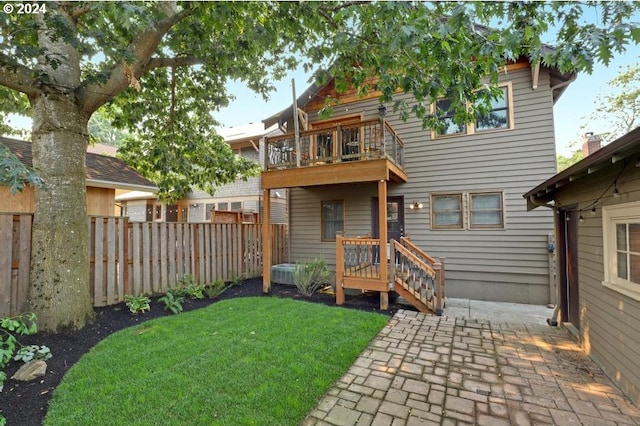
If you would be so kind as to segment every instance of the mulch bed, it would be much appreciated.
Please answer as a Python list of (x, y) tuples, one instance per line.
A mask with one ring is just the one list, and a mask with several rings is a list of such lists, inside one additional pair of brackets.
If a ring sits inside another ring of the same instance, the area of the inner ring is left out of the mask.
[[(154, 299), (151, 304), (151, 311), (143, 314), (132, 315), (124, 304), (95, 309), (96, 317), (92, 323), (77, 331), (70, 331), (54, 334), (37, 334), (33, 336), (24, 336), (18, 340), (23, 344), (47, 345), (54, 356), (47, 363), (47, 371), (45, 377), (29, 382), (18, 382), (10, 378), (23, 363), (11, 362), (5, 370), (7, 377), (4, 388), (0, 395), (0, 412), (6, 417), (8, 426), (37, 426), (43, 423), (49, 401), (55, 388), (72, 365), (100, 341), (115, 332), (150, 319), (173, 314), (163, 311), (162, 305)], [(294, 286), (273, 284), (270, 295), (263, 295), (262, 290), (262, 278), (253, 278), (245, 281), (238, 285), (229, 287), (216, 299), (191, 300), (184, 304), (184, 312), (205, 307), (220, 300), (249, 296), (268, 297), (273, 296), (305, 300), (330, 306), (335, 306), (335, 296), (318, 292), (309, 298), (300, 295)], [(368, 293), (355, 296), (348, 296), (343, 307), (393, 315), (401, 306), (391, 303), (389, 311), (379, 311), (379, 293)]]

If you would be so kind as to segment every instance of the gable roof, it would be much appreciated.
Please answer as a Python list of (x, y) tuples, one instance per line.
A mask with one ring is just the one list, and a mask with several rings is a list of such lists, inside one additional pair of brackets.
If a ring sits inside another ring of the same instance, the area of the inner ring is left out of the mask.
[(631, 157), (630, 161), (636, 161), (635, 165), (639, 167), (640, 161), (640, 127), (626, 134), (575, 164), (561, 172), (553, 176), (544, 182), (522, 196), (527, 199), (528, 210), (532, 210), (542, 204), (553, 200), (556, 192), (562, 187), (571, 182), (579, 180), (597, 171), (610, 163), (616, 163)]
[[(86, 152), (86, 178), (88, 186), (121, 189), (154, 191), (158, 189), (153, 183), (139, 174), (119, 159), (114, 157), (102, 155)], [(29, 142), (10, 138), (0, 137), (0, 144), (4, 145), (26, 166), (30, 168), (33, 167), (32, 156), (32, 144)]]

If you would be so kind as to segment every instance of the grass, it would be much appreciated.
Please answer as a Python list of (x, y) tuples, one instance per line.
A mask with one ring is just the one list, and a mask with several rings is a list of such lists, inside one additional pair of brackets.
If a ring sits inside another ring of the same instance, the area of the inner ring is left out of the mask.
[(45, 420), (45, 425), (162, 425), (298, 425), (327, 390), (347, 369), (388, 320), (387, 316), (286, 299), (272, 298), (237, 298), (218, 302), (204, 309), (150, 321), (114, 334), (101, 342), (72, 367), (56, 390)]

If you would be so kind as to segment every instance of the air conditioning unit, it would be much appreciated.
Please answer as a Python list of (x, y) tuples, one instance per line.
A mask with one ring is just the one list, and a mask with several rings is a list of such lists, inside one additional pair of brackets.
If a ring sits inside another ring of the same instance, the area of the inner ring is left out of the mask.
[(271, 266), (271, 282), (281, 284), (295, 285), (293, 278), (293, 273), (296, 267), (296, 264), (285, 263)]

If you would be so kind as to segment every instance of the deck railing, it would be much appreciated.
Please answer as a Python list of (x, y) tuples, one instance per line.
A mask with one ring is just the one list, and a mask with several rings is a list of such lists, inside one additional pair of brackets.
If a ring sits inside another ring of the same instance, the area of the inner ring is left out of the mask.
[[(345, 288), (378, 291), (385, 294), (392, 290), (396, 292), (422, 312), (433, 312), (441, 316), (444, 308), (445, 286), (445, 277), (444, 258), (435, 259), (424, 252), (407, 238), (402, 238), (398, 241), (391, 240), (388, 249), (386, 244), (381, 245), (380, 239), (365, 237), (346, 238), (338, 234), (336, 238), (336, 302), (339, 306), (345, 302)], [(385, 304), (386, 297), (381, 297), (381, 309), (386, 309)]]
[(390, 159), (402, 168), (404, 144), (402, 140), (389, 124), (383, 120), (375, 119), (357, 123), (341, 125), (305, 131), (300, 132), (297, 145), (294, 133), (282, 135), (266, 139), (265, 170), (294, 168), (343, 162), (385, 158)]
[(392, 241), (393, 252), (392, 257), (396, 261), (392, 263), (392, 274), (395, 291), (406, 298), (411, 297), (417, 299), (423, 307), (439, 315), (443, 314), (445, 291), (445, 278), (444, 257), (437, 260), (425, 253), (407, 239), (401, 237), (401, 241)]

